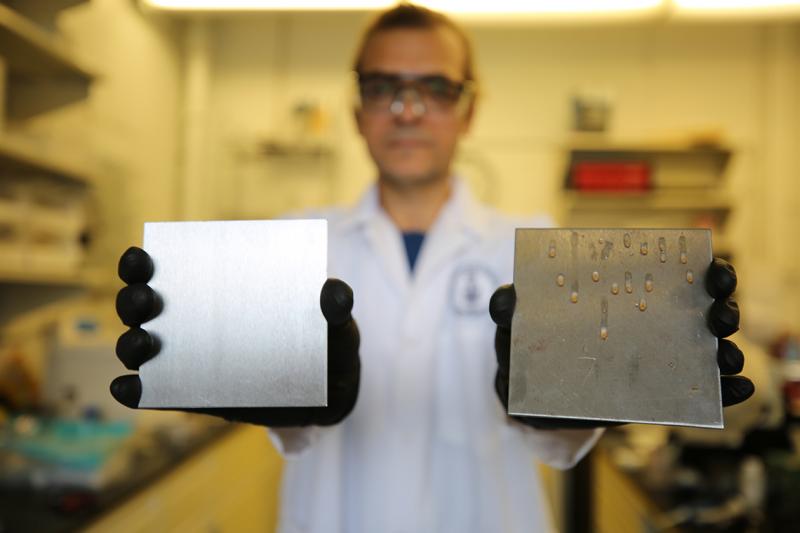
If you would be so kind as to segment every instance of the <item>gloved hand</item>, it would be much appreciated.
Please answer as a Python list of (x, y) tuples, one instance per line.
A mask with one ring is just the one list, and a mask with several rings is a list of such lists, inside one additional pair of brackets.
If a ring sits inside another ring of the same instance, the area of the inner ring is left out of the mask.
[[(328, 407), (229, 408), (179, 409), (183, 411), (218, 416), (230, 421), (243, 422), (272, 427), (283, 427), (317, 425), (324, 426), (338, 424), (354, 409), (359, 389), (360, 365), (358, 350), (360, 340), (358, 327), (351, 315), (353, 296), (351, 288), (339, 279), (328, 279), (322, 287), (320, 299), (321, 309), (328, 325)], [(130, 329), (119, 338), (116, 349), (117, 356), (129, 370), (138, 370), (141, 364), (158, 354), (158, 343), (141, 325), (159, 314), (161, 306), (159, 296), (147, 284), (153, 275), (154, 265), (149, 255), (143, 249), (131, 247), (122, 256), (119, 263), (119, 277), (128, 284), (119, 291), (116, 302), (117, 314)], [(121, 403), (132, 408), (137, 408), (141, 397), (142, 386), (138, 375), (126, 375), (115, 378), (110, 385), (111, 395)]]
[[(742, 371), (744, 363), (744, 356), (740, 349), (731, 341), (724, 339), (738, 330), (739, 320), (739, 311), (737, 303), (731, 296), (736, 288), (737, 278), (735, 271), (731, 265), (720, 259), (714, 259), (708, 270), (705, 280), (706, 291), (715, 299), (708, 313), (708, 328), (719, 340), (717, 359), (721, 375), (721, 391), (722, 405), (727, 407), (744, 401), (754, 393), (754, 385), (747, 377), (734, 375)], [(490, 302), (490, 313), (497, 326), (495, 344), (498, 367), (495, 379), (495, 389), (501, 403), (507, 411), (508, 405), (511, 327), (516, 298), (513, 285), (503, 285), (495, 291)], [(541, 429), (591, 428), (620, 425), (616, 422), (605, 422), (539, 417), (527, 417), (515, 416), (514, 419), (529, 426)]]

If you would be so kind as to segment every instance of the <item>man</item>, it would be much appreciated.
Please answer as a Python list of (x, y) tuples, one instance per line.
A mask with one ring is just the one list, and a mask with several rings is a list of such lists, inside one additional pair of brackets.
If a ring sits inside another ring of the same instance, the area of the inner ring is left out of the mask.
[[(551, 527), (534, 463), (535, 459), (562, 469), (574, 465), (595, 443), (603, 430), (591, 427), (567, 429), (568, 421), (509, 418), (506, 413), (510, 321), (514, 305), (513, 287), (503, 287), (492, 297), (492, 315), (498, 323), (496, 331), (487, 313), (493, 289), (512, 277), (514, 223), (475, 202), (463, 184), (453, 177), (451, 165), (459, 139), (468, 131), (475, 109), (475, 78), (469, 42), (461, 30), (443, 15), (405, 4), (381, 14), (365, 33), (355, 63), (360, 100), (355, 119), (377, 168), (378, 182), (353, 210), (329, 212), (330, 273), (352, 284), (355, 304), (345, 284), (331, 279), (322, 290), (322, 307), (329, 324), (331, 407), (315, 409), (248, 409), (205, 410), (225, 418), (269, 425), (276, 444), (287, 458), (283, 480), (281, 530), (285, 532), (452, 532), (464, 533), (542, 531)], [(131, 285), (121, 291), (117, 309), (132, 329), (120, 339), (119, 354), (131, 369), (153, 355), (152, 339), (139, 325), (154, 313), (155, 296), (146, 290), (149, 260), (141, 250), (131, 249), (122, 257), (120, 273)], [(714, 265), (711, 278), (719, 304), (714, 323), (719, 337), (732, 333), (738, 323), (738, 311), (724, 299), (732, 293), (736, 278), (726, 265)], [(139, 381), (127, 375), (111, 384), (114, 396), (130, 406), (138, 405)], [(744, 400), (753, 390), (747, 378), (736, 378), (725, 386), (728, 403)], [(723, 373), (736, 373), (741, 367), (741, 352), (725, 343)], [(547, 221), (533, 220), (526, 225), (541, 225)], [(497, 358), (491, 356), (496, 335)], [(360, 327), (349, 316), (350, 305)]]

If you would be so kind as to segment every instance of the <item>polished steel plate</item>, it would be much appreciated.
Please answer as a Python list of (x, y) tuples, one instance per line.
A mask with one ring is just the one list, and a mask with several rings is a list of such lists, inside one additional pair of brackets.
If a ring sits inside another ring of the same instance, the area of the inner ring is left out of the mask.
[(156, 271), (149, 285), (163, 298), (163, 311), (154, 319), (142, 326), (161, 341), (160, 353), (140, 368), (143, 391), (140, 407), (221, 407), (322, 406), (327, 404), (327, 325), (320, 309), (320, 291), (326, 279), (327, 265), (327, 222), (323, 220), (283, 220), (275, 221), (176, 222), (144, 224), (144, 248), (153, 258)]
[(706, 327), (706, 316), (713, 299), (704, 290), (704, 276), (712, 260), (710, 230), (689, 229), (517, 229), (514, 278), (517, 300), (512, 326), (509, 414), (519, 415), (721, 428), (723, 424), (718, 367), (716, 361), (717, 340)]

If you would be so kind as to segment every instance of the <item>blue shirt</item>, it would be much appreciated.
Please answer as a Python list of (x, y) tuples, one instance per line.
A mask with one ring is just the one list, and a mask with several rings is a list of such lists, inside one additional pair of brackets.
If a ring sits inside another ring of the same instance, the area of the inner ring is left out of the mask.
[(410, 270), (413, 272), (415, 264), (425, 236), (425, 232), (403, 232), (403, 238), (409, 263)]

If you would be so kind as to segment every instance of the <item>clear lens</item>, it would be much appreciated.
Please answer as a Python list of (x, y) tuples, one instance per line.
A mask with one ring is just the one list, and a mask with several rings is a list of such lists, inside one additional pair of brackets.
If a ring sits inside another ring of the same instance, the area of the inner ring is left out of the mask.
[(406, 97), (406, 92), (413, 91), (417, 100), (421, 101), (427, 111), (442, 113), (449, 112), (456, 108), (464, 95), (471, 92), (471, 85), (467, 82), (459, 82), (453, 81), (444, 76), (438, 75), (409, 78), (384, 74), (369, 74), (359, 73), (358, 78), (359, 93), (362, 108), (367, 111), (374, 112), (389, 112), (392, 108), (392, 104), (398, 100), (403, 101)]

